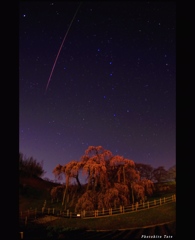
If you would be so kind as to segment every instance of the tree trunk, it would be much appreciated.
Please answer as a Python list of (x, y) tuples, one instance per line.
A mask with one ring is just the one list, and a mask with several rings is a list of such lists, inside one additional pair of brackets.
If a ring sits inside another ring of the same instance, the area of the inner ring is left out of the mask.
[(125, 169), (123, 165), (123, 176), (124, 184), (126, 184), (125, 173)]
[(62, 202), (62, 207), (64, 204), (65, 199), (67, 188), (67, 186), (65, 186), (63, 197)]
[(133, 184), (131, 182), (131, 188), (132, 200), (133, 205), (134, 203), (134, 195), (133, 188)]
[(73, 192), (72, 190), (71, 195), (71, 199), (70, 206), (73, 206), (74, 204), (75, 199), (76, 195), (77, 189)]
[(78, 182), (79, 190), (81, 188), (81, 184), (79, 180), (78, 175), (76, 177), (77, 184)]
[(88, 181), (87, 188), (86, 192), (87, 191), (88, 191), (90, 186), (91, 180), (91, 173), (89, 169)]
[(62, 205), (63, 206), (65, 201), (66, 195), (68, 189), (69, 181), (69, 177), (67, 177), (66, 180), (66, 185), (63, 196)]

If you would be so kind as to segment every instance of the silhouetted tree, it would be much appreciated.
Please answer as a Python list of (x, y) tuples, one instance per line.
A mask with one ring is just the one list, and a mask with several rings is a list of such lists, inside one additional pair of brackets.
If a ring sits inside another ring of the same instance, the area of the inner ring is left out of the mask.
[(21, 153), (19, 153), (19, 173), (21, 176), (30, 177), (40, 177), (44, 175), (45, 173), (45, 171), (43, 169), (43, 164), (42, 162), (40, 163), (35, 159), (32, 157), (27, 158)]
[(169, 180), (175, 180), (176, 182), (176, 165), (173, 166), (168, 169), (168, 176)]
[(156, 183), (160, 183), (167, 180), (168, 176), (168, 173), (163, 166), (159, 166), (159, 167), (154, 169), (152, 175), (153, 173), (153, 180), (156, 181), (158, 182)]
[(147, 164), (139, 163), (135, 163), (135, 168), (138, 172), (139, 171), (141, 179), (147, 179), (152, 180), (153, 176), (153, 171), (154, 169), (151, 165)]

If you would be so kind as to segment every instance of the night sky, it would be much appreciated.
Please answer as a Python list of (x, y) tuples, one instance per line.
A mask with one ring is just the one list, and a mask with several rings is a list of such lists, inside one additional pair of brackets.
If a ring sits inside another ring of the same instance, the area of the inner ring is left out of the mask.
[(89, 146), (101, 146), (114, 154), (130, 159), (137, 163), (149, 164), (154, 167), (163, 166), (167, 169), (176, 164), (176, 9), (175, 2), (163, 1), (96, 1), (80, 2), (72, 1), (56, 2), (20, 1), (19, 6), (19, 151), (27, 157), (32, 157), (39, 162), (43, 162), (43, 168), (46, 172), (43, 177), (54, 180), (53, 170), (57, 164), (63, 165), (73, 160), (79, 160)]

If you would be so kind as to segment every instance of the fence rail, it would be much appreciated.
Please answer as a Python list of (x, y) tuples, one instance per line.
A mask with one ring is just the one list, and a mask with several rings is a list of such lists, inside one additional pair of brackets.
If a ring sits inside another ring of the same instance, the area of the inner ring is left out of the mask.
[(127, 213), (144, 210), (151, 208), (160, 206), (161, 205), (173, 202), (176, 202), (176, 196), (175, 194), (169, 197), (164, 197), (162, 198), (144, 202), (140, 201), (139, 203), (137, 202), (128, 206), (122, 206), (122, 205), (118, 208), (101, 209), (101, 210), (88, 211), (84, 210), (79, 213), (71, 212), (69, 209), (65, 211), (61, 211), (54, 208), (46, 208), (46, 204), (45, 203), (41, 210), (33, 209), (21, 212), (20, 213), (19, 220), (20, 218), (20, 223), (27, 225), (27, 221), (28, 222), (47, 215), (54, 216), (58, 216), (62, 217), (73, 218), (80, 217), (84, 219), (91, 218), (106, 217), (114, 215), (122, 214)]
[(85, 211), (85, 210), (81, 212), (81, 217), (84, 218), (89, 218), (104, 217), (108, 216), (121, 214), (133, 212), (147, 209), (160, 206), (161, 205), (173, 202), (176, 202), (176, 196), (175, 194), (169, 197), (166, 197), (150, 201), (144, 202), (137, 203), (139, 202), (137, 202), (128, 206), (124, 207), (125, 206), (121, 206), (118, 208), (111, 208), (106, 210), (102, 209), (102, 210), (89, 211)]

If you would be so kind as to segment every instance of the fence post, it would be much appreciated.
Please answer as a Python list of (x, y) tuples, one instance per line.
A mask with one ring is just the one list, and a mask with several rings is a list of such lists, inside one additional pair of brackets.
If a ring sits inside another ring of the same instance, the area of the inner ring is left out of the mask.
[(22, 240), (23, 238), (23, 232), (20, 232), (20, 236)]
[(109, 208), (109, 215), (112, 215), (112, 208)]
[(69, 216), (69, 209), (67, 209), (67, 216)]
[(149, 209), (149, 200), (147, 203)]
[(83, 210), (82, 213), (83, 217), (85, 217), (85, 210)]
[(122, 206), (120, 204), (120, 211), (122, 214)]
[(137, 211), (139, 204), (140, 203), (136, 202), (136, 211)]

